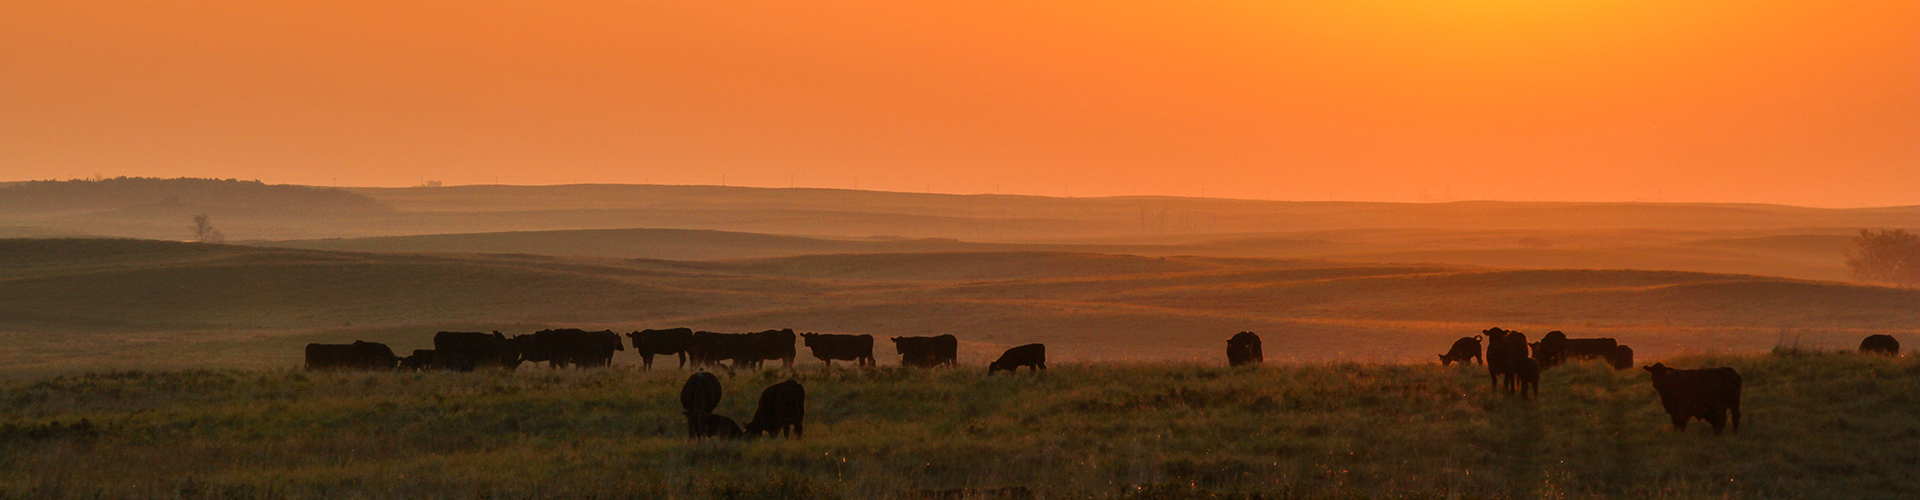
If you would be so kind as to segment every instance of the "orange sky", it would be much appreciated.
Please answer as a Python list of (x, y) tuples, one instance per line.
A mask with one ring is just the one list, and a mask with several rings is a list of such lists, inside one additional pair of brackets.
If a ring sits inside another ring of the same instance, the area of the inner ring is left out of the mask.
[(231, 177), (323, 185), (634, 182), (843, 187), (912, 191), (1096, 195), (1165, 194), (1287, 199), (1431, 200), (1435, 199), (1746, 201), (1835, 206), (1920, 204), (1920, 1), (1611, 0), (940, 1), (744, 2), (713, 0), (556, 2), (552, 1), (14, 0), (0, 3), (0, 180), (126, 175)]

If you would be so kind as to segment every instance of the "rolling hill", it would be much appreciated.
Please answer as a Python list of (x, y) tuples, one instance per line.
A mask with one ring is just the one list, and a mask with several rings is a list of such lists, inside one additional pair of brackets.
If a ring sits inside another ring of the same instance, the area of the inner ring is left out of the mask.
[(429, 347), (432, 331), (452, 329), (527, 331), (552, 324), (623, 330), (677, 325), (724, 332), (790, 327), (803, 331), (870, 333), (879, 336), (954, 333), (963, 339), (963, 358), (974, 363), (1008, 345), (1046, 341), (1059, 360), (1150, 359), (1215, 359), (1221, 339), (1244, 329), (1263, 333), (1271, 360), (1426, 360), (1454, 338), (1492, 326), (1618, 338), (1649, 358), (1686, 352), (1761, 351), (1782, 343), (1828, 348), (1848, 347), (1867, 333), (1910, 334), (1920, 322), (1920, 291), (1748, 275), (1628, 270), (1535, 270), (1293, 259), (1260, 259), (1018, 251), (841, 254), (713, 261), (461, 254), (385, 254), (109, 239), (0, 240), (0, 356), (0, 372), (147, 366), (291, 366), (305, 342), (363, 339), (387, 342), (401, 350)]

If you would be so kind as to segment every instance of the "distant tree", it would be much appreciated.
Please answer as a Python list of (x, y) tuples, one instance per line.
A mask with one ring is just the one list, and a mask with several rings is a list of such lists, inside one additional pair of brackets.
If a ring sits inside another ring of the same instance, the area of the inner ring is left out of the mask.
[(1855, 240), (1857, 249), (1846, 252), (1846, 260), (1857, 279), (1906, 285), (1920, 285), (1920, 236), (1903, 229), (1881, 229), (1877, 230), (1862, 230)]
[(209, 215), (203, 214), (199, 214), (194, 217), (194, 225), (189, 228), (194, 232), (195, 241), (206, 243), (218, 243), (224, 241), (224, 234), (222, 233), (211, 224)]

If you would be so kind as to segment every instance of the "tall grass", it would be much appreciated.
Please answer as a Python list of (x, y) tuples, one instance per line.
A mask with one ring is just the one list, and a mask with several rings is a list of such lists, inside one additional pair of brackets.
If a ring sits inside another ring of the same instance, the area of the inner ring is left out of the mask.
[(1671, 432), (1644, 373), (1581, 363), (1547, 372), (1537, 401), (1492, 394), (1482, 367), (1380, 364), (1271, 365), (1250, 369), (1174, 364), (1088, 364), (1056, 366), (1041, 376), (989, 377), (972, 368), (926, 371), (891, 368), (745, 372), (721, 377), (727, 394), (718, 412), (745, 421), (761, 388), (792, 376), (809, 390), (807, 437), (797, 440), (689, 442), (676, 400), (685, 372), (525, 370), (511, 373), (322, 373), (238, 370), (100, 373), (5, 383), (0, 399), (0, 498), (899, 498), (914, 490), (1026, 486), (1043, 498), (1898, 498), (1920, 496), (1920, 366), (1910, 360), (1828, 353), (1665, 360), (1672, 366), (1734, 366), (1748, 380), (1741, 434), (1715, 437), (1700, 424), (1684, 435)]

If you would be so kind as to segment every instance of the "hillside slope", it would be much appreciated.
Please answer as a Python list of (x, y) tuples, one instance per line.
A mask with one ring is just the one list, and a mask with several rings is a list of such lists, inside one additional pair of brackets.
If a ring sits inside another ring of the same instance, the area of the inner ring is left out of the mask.
[(0, 346), (0, 370), (84, 366), (120, 359), (163, 366), (223, 363), (285, 367), (298, 361), (298, 345), (308, 341), (379, 340), (403, 350), (428, 347), (432, 332), (441, 329), (499, 329), (521, 333), (545, 325), (627, 329), (680, 326), (727, 332), (790, 327), (805, 331), (868, 333), (883, 336), (954, 333), (963, 339), (964, 358), (977, 361), (1008, 345), (1046, 341), (1059, 359), (1215, 359), (1222, 338), (1244, 329), (1263, 333), (1270, 359), (1427, 359), (1453, 339), (1491, 326), (1617, 338), (1650, 357), (1682, 352), (1759, 351), (1781, 342), (1847, 348), (1869, 332), (1909, 335), (1920, 322), (1920, 291), (1756, 276), (1677, 272), (1582, 270), (1520, 270), (1322, 261), (1161, 257), (1049, 252), (986, 252), (822, 255), (771, 259), (693, 262), (525, 256), (372, 254), (123, 240), (55, 240), (0, 240)]

